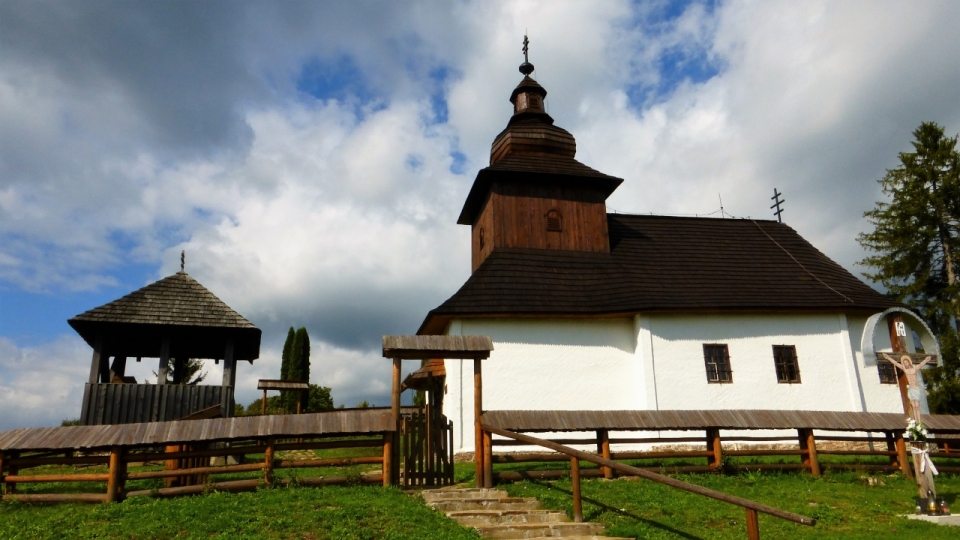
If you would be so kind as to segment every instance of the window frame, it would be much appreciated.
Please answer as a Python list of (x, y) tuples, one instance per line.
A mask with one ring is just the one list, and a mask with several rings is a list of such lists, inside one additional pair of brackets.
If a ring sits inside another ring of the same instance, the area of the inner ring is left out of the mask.
[(880, 358), (878, 361), (878, 373), (880, 384), (884, 384), (899, 385), (899, 370), (890, 362)]
[(706, 343), (703, 346), (704, 362), (707, 380), (708, 384), (733, 384), (733, 374), (728, 344)]
[(563, 226), (563, 218), (561, 213), (556, 209), (551, 209), (545, 214), (546, 222), (546, 231), (551, 232), (562, 232)]
[[(795, 345), (772, 345), (776, 377), (779, 384), (801, 384), (802, 380), (800, 372), (798, 356)], [(784, 356), (783, 352), (788, 352), (789, 356)], [(796, 378), (791, 378), (792, 374)]]

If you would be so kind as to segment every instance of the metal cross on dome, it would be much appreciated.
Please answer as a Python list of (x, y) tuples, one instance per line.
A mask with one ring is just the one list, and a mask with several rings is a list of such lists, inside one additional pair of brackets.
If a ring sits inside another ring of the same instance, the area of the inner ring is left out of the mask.
[(525, 34), (523, 42), (523, 46), (522, 51), (524, 54), (524, 58), (525, 64), (529, 62), (528, 56), (529, 44), (528, 36)]

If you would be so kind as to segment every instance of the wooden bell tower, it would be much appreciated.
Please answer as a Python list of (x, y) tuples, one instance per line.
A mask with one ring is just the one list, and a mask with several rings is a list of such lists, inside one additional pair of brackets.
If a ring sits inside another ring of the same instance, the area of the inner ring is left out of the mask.
[(556, 126), (543, 105), (547, 91), (530, 76), (535, 67), (526, 60), (519, 70), (525, 76), (509, 97), (515, 111), (506, 128), (496, 138), (491, 146), (490, 166), (479, 171), (457, 223), (472, 226), (472, 271), (476, 270), (495, 248), (547, 249), (606, 253), (610, 251), (605, 201), (623, 180), (597, 172), (575, 160), (576, 141), (568, 131)]

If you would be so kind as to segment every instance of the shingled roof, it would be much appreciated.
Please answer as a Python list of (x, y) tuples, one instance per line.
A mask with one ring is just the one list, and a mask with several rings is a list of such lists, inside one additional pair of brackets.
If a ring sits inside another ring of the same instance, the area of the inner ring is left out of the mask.
[(610, 254), (538, 249), (496, 249), (453, 296), (428, 314), (420, 329), (421, 334), (442, 333), (450, 318), (469, 316), (588, 316), (650, 312), (802, 311), (877, 312), (898, 304), (871, 288), (815, 248), (788, 225), (766, 220), (700, 218), (608, 214), (611, 250)]
[[(247, 359), (256, 358), (259, 352), (260, 330), (186, 273), (179, 272), (133, 292), (119, 299), (90, 310), (68, 320), (69, 324), (93, 347), (97, 333), (122, 325), (142, 339), (124, 336), (122, 340), (132, 343), (165, 333), (187, 336), (187, 341), (196, 341), (199, 336), (241, 336), (243, 343), (238, 343), (238, 358)], [(183, 353), (191, 356), (219, 358), (223, 353), (222, 346), (218, 346), (205, 356), (196, 351)], [(150, 353), (136, 354), (130, 356), (154, 356)], [(160, 347), (151, 342), (150, 348)], [(114, 338), (114, 347), (120, 343)], [(251, 351), (255, 341), (256, 352)], [(178, 340), (181, 344), (186, 340)]]

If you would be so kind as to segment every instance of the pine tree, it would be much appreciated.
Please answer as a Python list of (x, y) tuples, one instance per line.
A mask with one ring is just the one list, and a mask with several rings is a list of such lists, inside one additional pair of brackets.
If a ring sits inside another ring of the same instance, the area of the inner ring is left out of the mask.
[(925, 378), (930, 384), (930, 402), (935, 413), (960, 409), (960, 360), (957, 356), (957, 318), (960, 314), (958, 274), (960, 251), (960, 154), (957, 150), (958, 137), (945, 137), (944, 128), (932, 122), (925, 122), (914, 131), (913, 152), (899, 153), (900, 166), (889, 170), (880, 182), (883, 193), (891, 198), (890, 202), (878, 202), (875, 208), (864, 214), (875, 228), (872, 232), (861, 234), (858, 239), (862, 246), (875, 253), (859, 263), (875, 270), (864, 275), (885, 286), (892, 297), (913, 307), (929, 324), (943, 345), (943, 366), (926, 371)]

